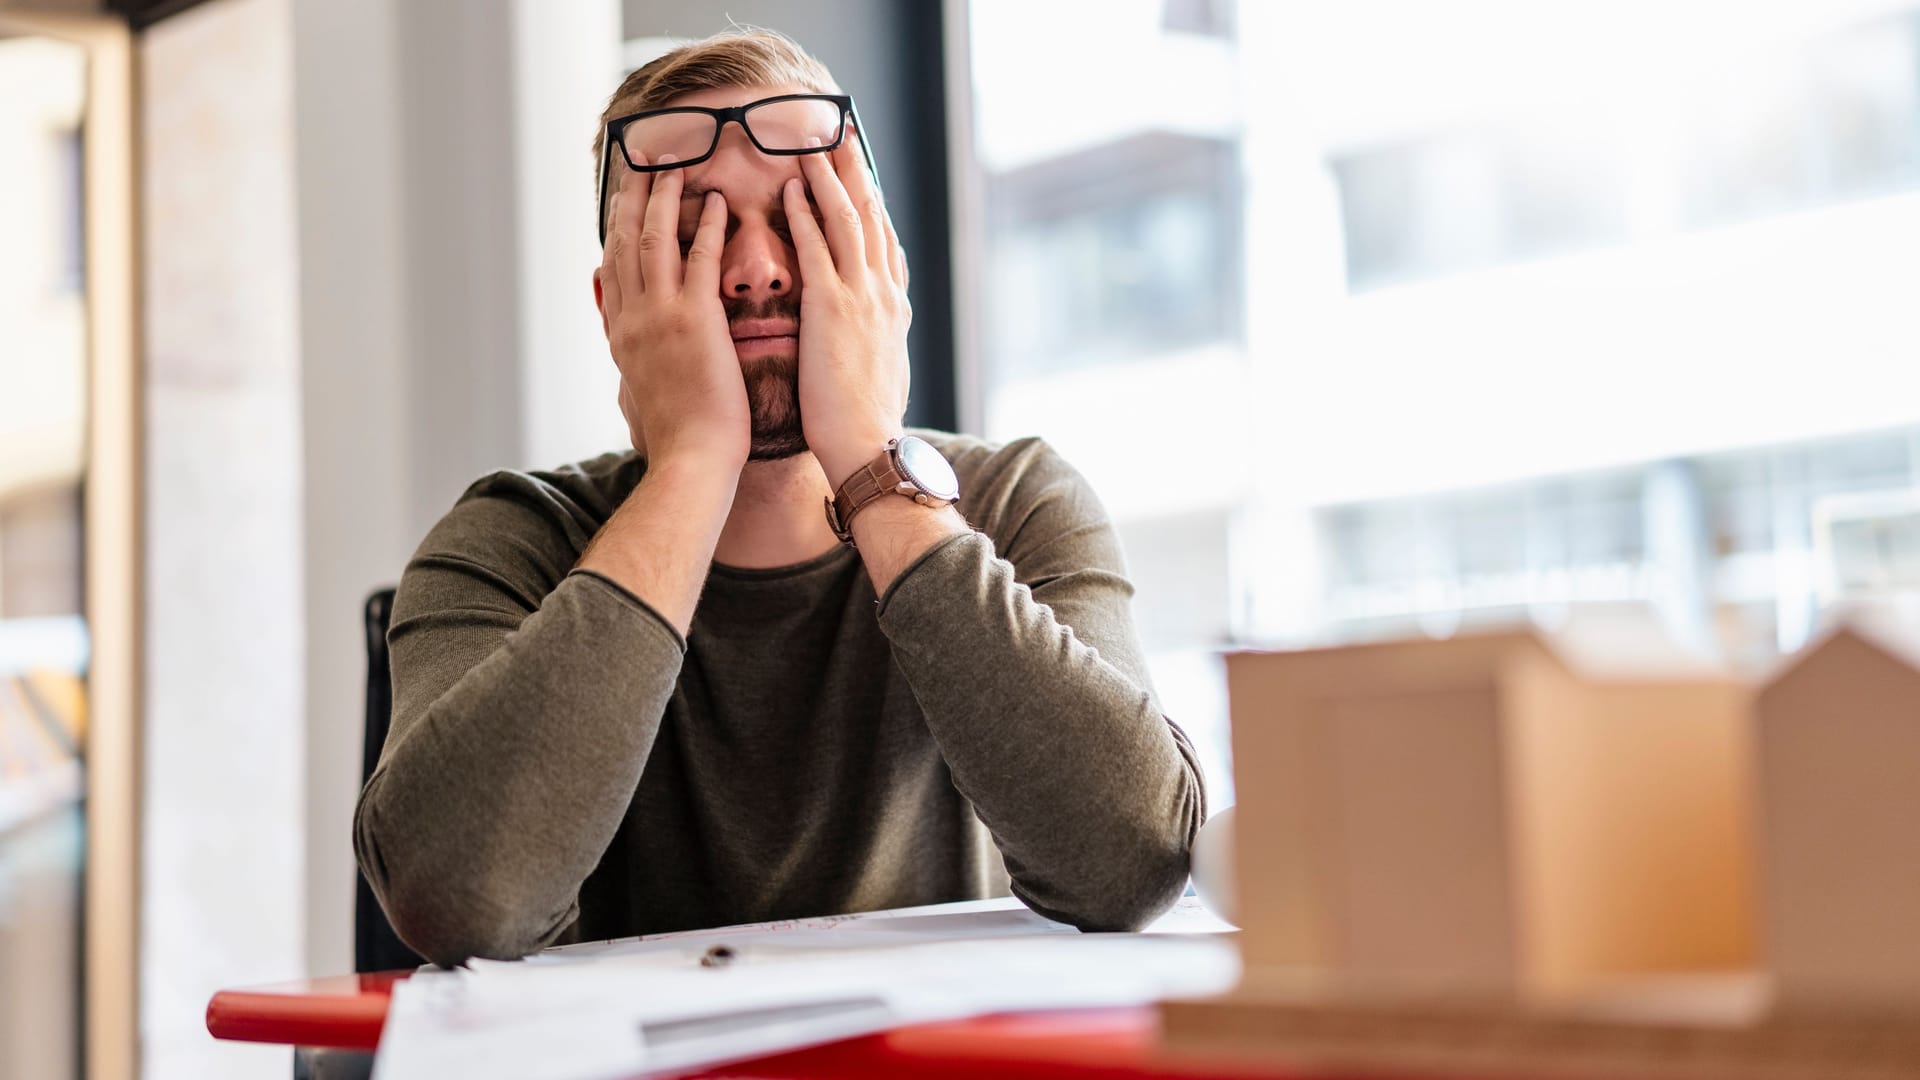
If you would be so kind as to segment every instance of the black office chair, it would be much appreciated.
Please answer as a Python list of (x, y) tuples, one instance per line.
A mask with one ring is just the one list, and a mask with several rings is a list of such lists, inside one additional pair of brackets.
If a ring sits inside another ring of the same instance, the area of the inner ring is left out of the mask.
[[(363, 750), (362, 784), (370, 777), (379, 759), (391, 721), (392, 703), (391, 670), (386, 638), (396, 590), (387, 587), (368, 596), (364, 609), (364, 626), (368, 665)], [(398, 938), (363, 873), (356, 876), (354, 970), (361, 973), (417, 967), (426, 962)]]

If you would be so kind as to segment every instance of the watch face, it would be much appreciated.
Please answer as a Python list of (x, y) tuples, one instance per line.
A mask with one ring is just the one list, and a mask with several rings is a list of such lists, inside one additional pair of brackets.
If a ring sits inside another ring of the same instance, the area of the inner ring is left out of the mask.
[(903, 472), (921, 489), (935, 498), (951, 502), (958, 497), (959, 489), (957, 477), (948, 461), (930, 444), (918, 437), (906, 436), (900, 439), (896, 449), (896, 458)]

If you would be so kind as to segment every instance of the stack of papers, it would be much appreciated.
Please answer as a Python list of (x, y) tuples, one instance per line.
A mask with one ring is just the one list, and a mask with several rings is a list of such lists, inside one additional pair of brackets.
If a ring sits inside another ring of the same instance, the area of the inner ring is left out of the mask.
[(1233, 986), (1240, 968), (1225, 925), (1189, 898), (1144, 934), (1081, 934), (1005, 898), (859, 915), (746, 926), (562, 947), (514, 963), (475, 961), (462, 971), (426, 970), (396, 985), (374, 1070), (376, 1080), (447, 1076), (588, 1080), (685, 1071), (915, 1023), (1018, 1010), (1137, 1005), (1168, 997), (1218, 993)]

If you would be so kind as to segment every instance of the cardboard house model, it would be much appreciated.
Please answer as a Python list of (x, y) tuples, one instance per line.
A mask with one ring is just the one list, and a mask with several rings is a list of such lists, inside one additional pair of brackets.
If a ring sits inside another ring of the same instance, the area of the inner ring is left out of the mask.
[[(1544, 638), (1521, 632), (1283, 652), (1244, 652), (1227, 658), (1238, 798), (1235, 846), (1246, 991), (1267, 975), (1361, 993), (1443, 991), (1450, 997), (1488, 1000), (1551, 999), (1619, 975), (1746, 968), (1753, 964), (1750, 691), (1730, 676), (1713, 672), (1643, 678), (1581, 670)], [(1910, 826), (1902, 851), (1920, 850), (1920, 777), (1899, 796)], [(1914, 858), (1898, 901), (1920, 924), (1920, 857)], [(1787, 769), (1785, 783), (1818, 784), (1810, 769)], [(1899, 675), (1862, 659), (1853, 670)], [(1814, 843), (1801, 841), (1793, 849), (1815, 859)], [(1907, 966), (1920, 993), (1920, 962)], [(1920, 746), (1920, 722), (1906, 736)]]
[(1920, 1009), (1920, 641), (1856, 625), (1839, 627), (1798, 654), (1766, 684), (1757, 699), (1758, 776), (1764, 959), (1772, 974), (1778, 1008), (1887, 1013)]

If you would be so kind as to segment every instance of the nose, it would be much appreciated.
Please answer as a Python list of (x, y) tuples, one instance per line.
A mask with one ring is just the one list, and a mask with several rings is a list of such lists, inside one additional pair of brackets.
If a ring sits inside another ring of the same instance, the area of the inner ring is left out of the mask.
[(721, 286), (723, 298), (757, 302), (793, 292), (794, 278), (791, 250), (780, 235), (765, 221), (742, 221), (724, 249)]

